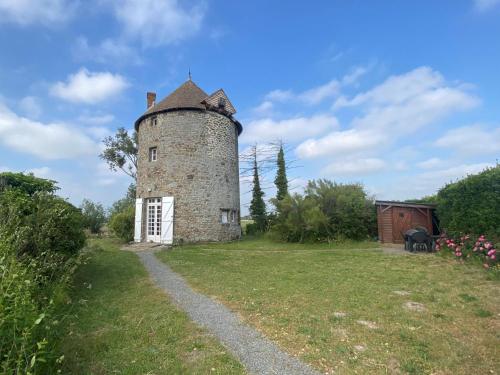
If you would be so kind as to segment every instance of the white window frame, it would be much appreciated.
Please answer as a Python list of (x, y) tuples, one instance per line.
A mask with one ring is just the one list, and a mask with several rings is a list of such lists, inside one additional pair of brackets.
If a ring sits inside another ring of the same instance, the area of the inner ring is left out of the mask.
[(149, 161), (152, 162), (156, 162), (157, 160), (157, 156), (158, 152), (157, 147), (150, 147), (149, 150)]

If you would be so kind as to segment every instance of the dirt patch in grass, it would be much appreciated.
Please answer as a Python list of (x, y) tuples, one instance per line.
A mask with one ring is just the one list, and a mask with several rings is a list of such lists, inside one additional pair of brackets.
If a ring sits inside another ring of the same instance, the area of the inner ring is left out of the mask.
[[(221, 301), (286, 350), (326, 373), (413, 374), (437, 373), (446, 374), (487, 374), (500, 368), (499, 338), (500, 290), (498, 281), (489, 280), (484, 270), (459, 264), (432, 254), (406, 255), (398, 256), (387, 254), (367, 243), (330, 246), (322, 245), (317, 246), (277, 244), (256, 240), (256, 241), (183, 247), (158, 255), (176, 271), (185, 276), (194, 288)], [(424, 311), (407, 310), (408, 295), (393, 291), (411, 291), (411, 301), (426, 306)], [(357, 321), (374, 322), (378, 328), (370, 329)], [(335, 312), (345, 312), (347, 316), (339, 317)], [(358, 345), (365, 347), (365, 351), (355, 350)]]

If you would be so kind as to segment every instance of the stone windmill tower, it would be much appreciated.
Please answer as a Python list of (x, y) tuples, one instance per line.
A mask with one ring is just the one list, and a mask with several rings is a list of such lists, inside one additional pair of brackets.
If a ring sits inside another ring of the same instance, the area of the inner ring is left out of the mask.
[(220, 241), (236, 239), (241, 236), (240, 215), (238, 149), (238, 137), (242, 130), (241, 124), (232, 117), (236, 111), (222, 89), (208, 95), (190, 79), (161, 101), (156, 103), (156, 93), (147, 93), (147, 110), (135, 123), (135, 128), (138, 134), (138, 153), (137, 192), (134, 241), (138, 242), (149, 241), (169, 244), (175, 242)]

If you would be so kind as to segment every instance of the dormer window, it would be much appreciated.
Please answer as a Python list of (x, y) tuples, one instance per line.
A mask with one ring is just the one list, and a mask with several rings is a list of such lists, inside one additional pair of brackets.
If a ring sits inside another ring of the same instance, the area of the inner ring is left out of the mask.
[(157, 147), (152, 147), (150, 148), (149, 149), (149, 160), (150, 162), (154, 162), (157, 161)]
[(218, 107), (220, 108), (224, 108), (226, 104), (226, 102), (225, 98), (221, 97), (218, 100)]

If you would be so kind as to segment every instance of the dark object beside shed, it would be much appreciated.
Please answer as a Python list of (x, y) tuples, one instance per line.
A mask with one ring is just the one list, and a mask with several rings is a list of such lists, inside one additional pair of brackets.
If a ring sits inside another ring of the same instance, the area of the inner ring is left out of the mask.
[(439, 231), (435, 214), (435, 205), (430, 204), (410, 203), (387, 201), (376, 201), (377, 212), (378, 232), (379, 240), (383, 243), (390, 243), (403, 244), (405, 241), (404, 237), (406, 232), (411, 229), (425, 229), (429, 235), (438, 235)]

